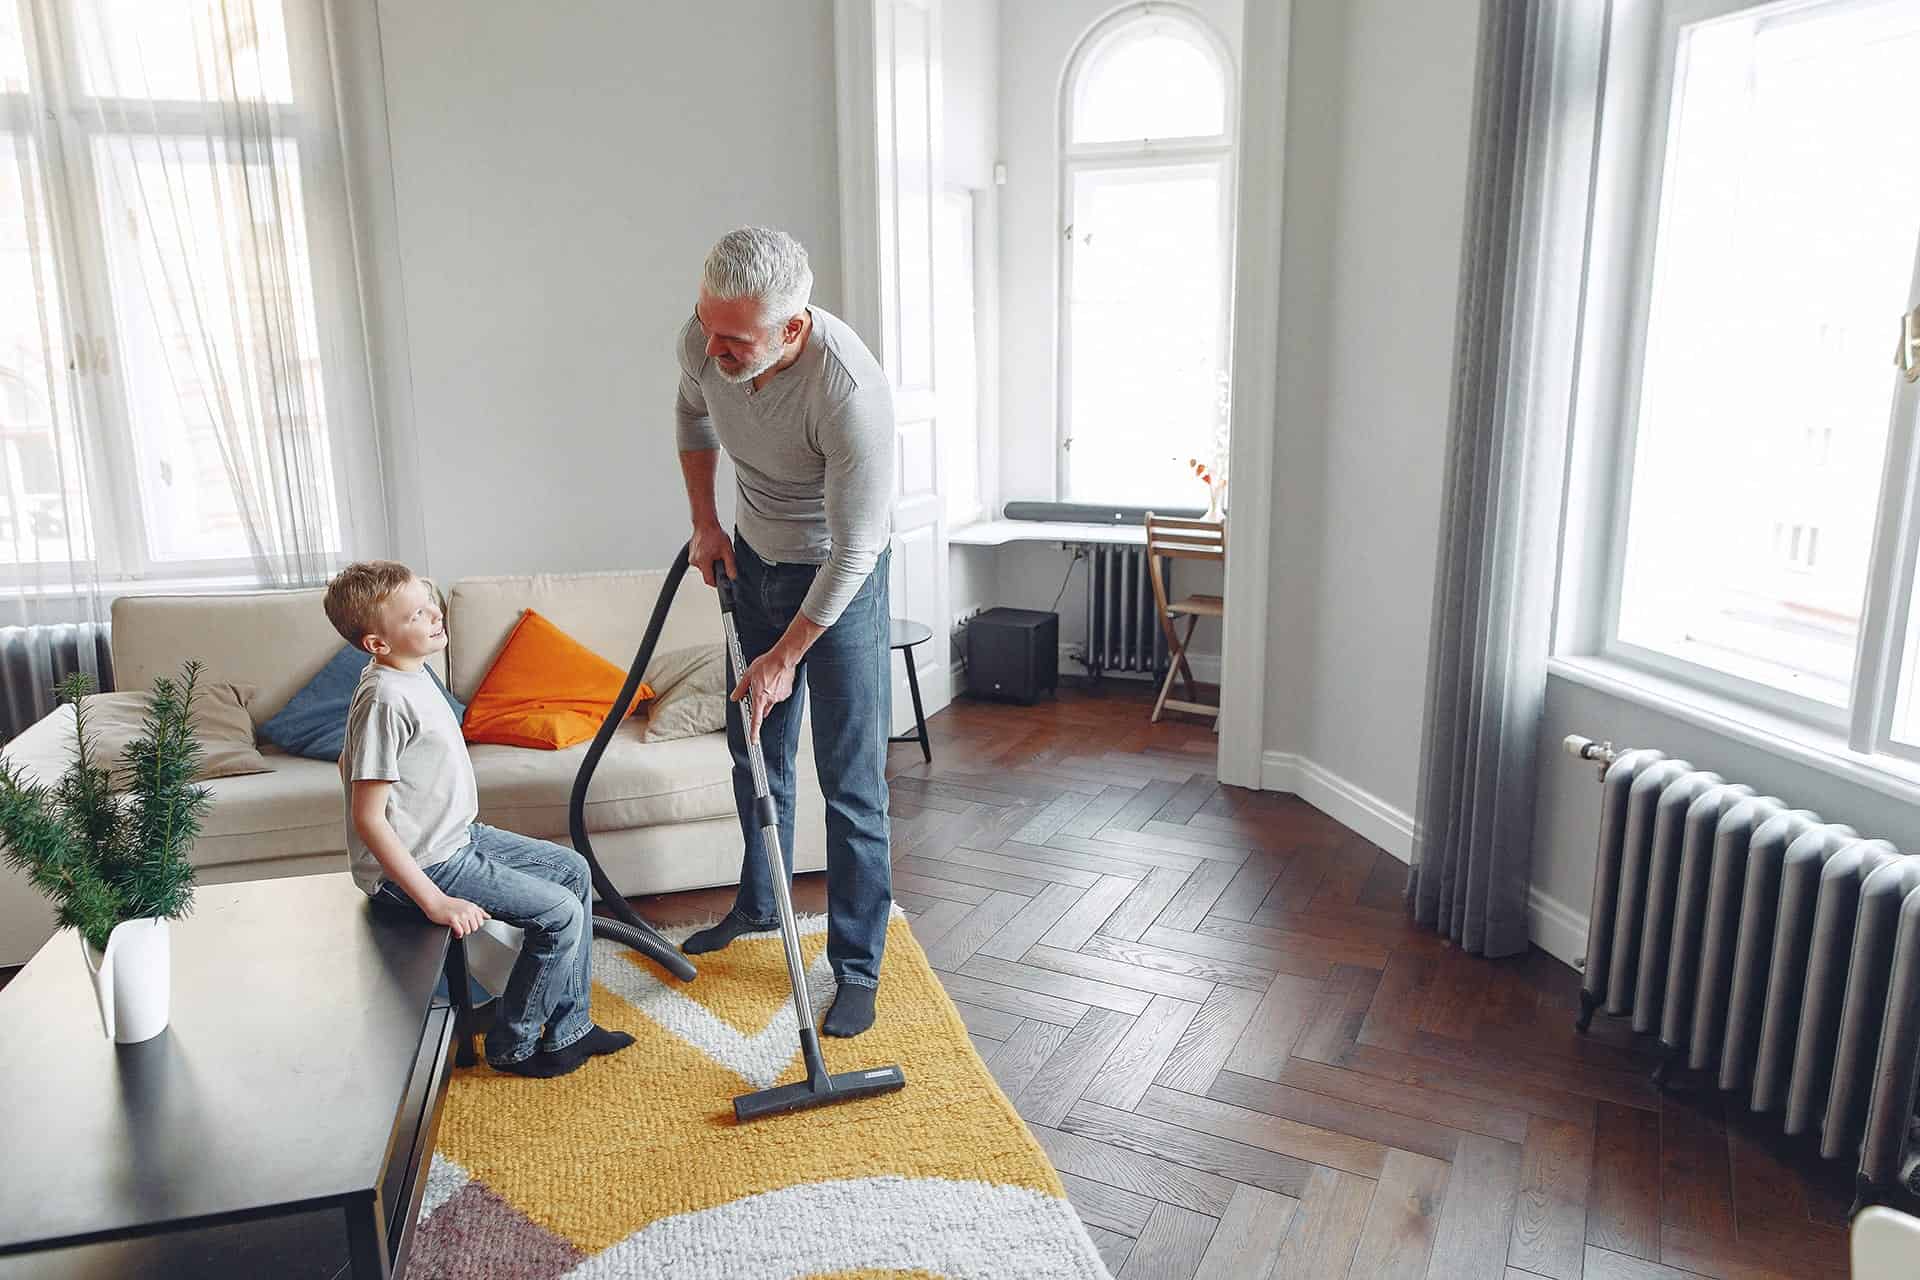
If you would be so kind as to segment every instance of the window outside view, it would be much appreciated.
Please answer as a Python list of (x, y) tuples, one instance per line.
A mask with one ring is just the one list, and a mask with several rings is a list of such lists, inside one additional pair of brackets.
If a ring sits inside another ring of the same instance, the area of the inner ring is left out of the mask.
[(1217, 469), (1225, 463), (1220, 377), (1226, 366), (1232, 194), (1226, 68), (1188, 21), (1155, 15), (1126, 23), (1091, 47), (1074, 82), (1066, 187), (1067, 325), (1067, 498), (1077, 501), (1169, 508), (1205, 508), (1209, 499), (1189, 460)]
[[(230, 136), (224, 156), (209, 139), (208, 110), (231, 110), (237, 94), (249, 110), (292, 111), (293, 87), (284, 14), (269, 0), (230, 13), (216, 0), (95, 0), (62, 10), (76, 65), (75, 96), (62, 100), (31, 80), (25, 34), (12, 4), (0, 5), (0, 437), (0, 566), (90, 559), (100, 547), (100, 572), (132, 576), (251, 558), (248, 527), (287, 519), (275, 504), (298, 503), (338, 546), (339, 516), (330, 465), (311, 465), (300, 483), (277, 483), (284, 456), (331, 458), (298, 143)], [(85, 140), (67, 159), (67, 181), (55, 181), (28, 125), (37, 110), (59, 115), (58, 137)], [(223, 431), (217, 423), (252, 417), (269, 424), (262, 433)], [(246, 519), (235, 496), (238, 487), (266, 508)], [(85, 498), (114, 516), (114, 528), (96, 527)], [(279, 404), (289, 387), (302, 388), (306, 405)], [(269, 457), (235, 457), (231, 451), (265, 448)], [(297, 133), (291, 114), (275, 131)], [(221, 41), (219, 57), (201, 46)]]
[(1897, 382), (1889, 363), (1891, 320), (1903, 310), (1920, 235), (1920, 168), (1907, 150), (1887, 145), (1886, 122), (1911, 115), (1920, 47), (1920, 2), (1764, 9), (1684, 30), (1677, 59), (1639, 403), (1618, 620), (1620, 641), (1841, 708), (1849, 701), (1881, 471)]

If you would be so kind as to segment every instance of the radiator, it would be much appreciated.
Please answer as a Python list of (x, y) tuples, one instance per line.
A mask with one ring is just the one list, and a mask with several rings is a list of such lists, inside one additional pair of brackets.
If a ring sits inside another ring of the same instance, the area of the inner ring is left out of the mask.
[(1613, 751), (1576, 738), (1566, 744), (1578, 754), (1607, 759), (1579, 1027), (1585, 1031), (1596, 1008), (1631, 1020), (1634, 1031), (1656, 1035), (1665, 1054), (1654, 1076), (1663, 1084), (1682, 1065), (1817, 1147), (1824, 1159), (1853, 1161), (1862, 1196), (1900, 1182), (1920, 1192), (1915, 1125), (1916, 1081), (1920, 1072), (1920, 857), (1903, 856), (1893, 846), (1653, 750)]
[(10, 740), (56, 707), (58, 683), (77, 670), (93, 676), (100, 691), (113, 689), (109, 624), (102, 622), (73, 623), (0, 627), (0, 715), (0, 736)]
[[(1148, 574), (1145, 547), (1094, 544), (1088, 549), (1089, 559), (1086, 650), (1082, 660), (1093, 677), (1105, 671), (1131, 671), (1164, 675), (1170, 653)], [(1167, 590), (1171, 590), (1171, 566), (1167, 566)]]

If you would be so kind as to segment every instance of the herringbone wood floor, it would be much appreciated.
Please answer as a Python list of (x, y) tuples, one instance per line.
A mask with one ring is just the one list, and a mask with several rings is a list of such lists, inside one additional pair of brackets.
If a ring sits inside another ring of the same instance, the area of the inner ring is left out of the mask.
[[(1468, 956), (1402, 917), (1403, 865), (1297, 799), (1215, 785), (1213, 734), (1197, 720), (1149, 726), (1145, 695), (1115, 682), (1030, 708), (961, 701), (932, 720), (933, 765), (912, 745), (891, 749), (896, 895), (991, 1069), (1048, 1151), (1116, 1276), (1441, 1277), (1469, 1280), (1680, 1280), (1684, 1277), (1845, 1276), (1845, 1174), (1786, 1151), (1765, 1125), (1707, 1091), (1660, 1092), (1648, 1082), (1654, 1059), (1605, 1018), (1584, 1038), (1573, 1030), (1579, 976), (1542, 952), (1495, 963)], [(636, 900), (656, 921), (703, 921), (727, 909), (730, 890)], [(823, 911), (823, 881), (801, 876), (796, 903)]]
[[(1713, 1091), (1661, 1093), (1648, 1082), (1652, 1057), (1603, 1017), (1585, 1038), (1572, 1031), (1578, 975), (1541, 952), (1497, 963), (1471, 958), (1403, 919), (1401, 864), (1297, 799), (1213, 784), (1214, 735), (1197, 721), (1149, 726), (1144, 694), (1113, 684), (1031, 708), (959, 702), (932, 720), (933, 766), (912, 745), (892, 748), (895, 893), (997, 1078), (1048, 1150), (1114, 1273), (1125, 1280), (1200, 1276), (1639, 1280), (1845, 1276), (1845, 1172), (1805, 1159)], [(707, 922), (726, 910), (730, 889), (634, 900), (658, 923)], [(824, 911), (824, 881), (802, 875), (794, 893), (801, 910)]]

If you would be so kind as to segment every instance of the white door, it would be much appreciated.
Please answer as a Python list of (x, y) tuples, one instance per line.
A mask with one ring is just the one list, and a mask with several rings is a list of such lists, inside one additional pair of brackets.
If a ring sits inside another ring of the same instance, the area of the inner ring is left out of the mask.
[[(912, 649), (925, 711), (930, 715), (950, 701), (947, 556), (936, 378), (936, 222), (942, 185), (940, 163), (941, 113), (938, 0), (838, 0), (836, 20), (847, 319), (873, 348), (892, 382), (897, 435), (890, 584), (892, 617), (930, 627), (934, 638)], [(905, 732), (914, 717), (903, 658), (893, 660), (894, 732)]]

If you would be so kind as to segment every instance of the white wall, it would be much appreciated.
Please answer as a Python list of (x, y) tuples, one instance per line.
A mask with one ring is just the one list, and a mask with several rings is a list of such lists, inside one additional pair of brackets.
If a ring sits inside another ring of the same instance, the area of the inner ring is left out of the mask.
[(1447, 426), (1477, 40), (1477, 0), (1408, 5), (1392, 0), (1294, 0), (1283, 258), (1281, 346), (1268, 708), (1268, 782), (1332, 804), (1335, 814), (1405, 857), (1416, 791), (1443, 446)]
[(998, 0), (942, 0), (940, 29), (942, 69), (944, 171), (949, 185), (980, 189), (992, 187), (992, 167), (998, 159), (999, 121), (998, 117), (1000, 14)]
[[(831, 0), (757, 0), (717, 18), (702, 7), (585, 0), (563, 5), (467, 5), (448, 0), (378, 0), (397, 229), (397, 272), (411, 362), (411, 405), (419, 467), (417, 502), (426, 566), (445, 581), (466, 574), (664, 565), (687, 535), (686, 505), (672, 437), (673, 337), (690, 314), (702, 257), (722, 232), (748, 221), (781, 225), (807, 244), (817, 279), (816, 299), (831, 310), (839, 305), (840, 261)], [(731, 476), (720, 486), (730, 511)]]
[[(990, 467), (998, 457), (1000, 292), (999, 247), (999, 193), (992, 174), (999, 157), (1000, 6), (997, 0), (943, 0), (941, 15), (944, 168), (947, 184), (974, 192), (974, 238), (978, 428), (984, 437), (982, 455)], [(989, 549), (954, 547), (949, 552), (949, 609), (954, 619), (1000, 604), (997, 556)], [(981, 496), (988, 510), (993, 512), (997, 472), (981, 475)], [(956, 662), (961, 654), (956, 630), (950, 656)]]

